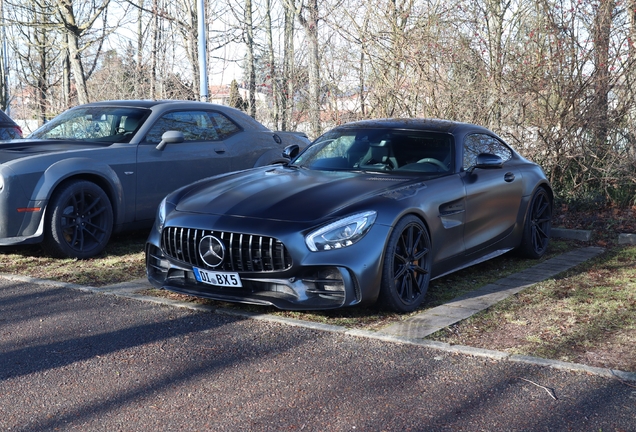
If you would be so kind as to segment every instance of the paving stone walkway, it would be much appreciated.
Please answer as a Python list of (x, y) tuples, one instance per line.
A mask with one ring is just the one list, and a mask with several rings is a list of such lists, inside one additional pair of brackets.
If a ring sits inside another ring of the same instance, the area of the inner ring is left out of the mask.
[(572, 251), (547, 260), (537, 265), (482, 287), (476, 290), (456, 298), (445, 304), (431, 309), (401, 322), (393, 324), (381, 330), (384, 334), (412, 339), (421, 339), (446, 327), (469, 317), (512, 295), (516, 294), (532, 285), (550, 278), (590, 259), (602, 253), (605, 249), (598, 247), (588, 247)]

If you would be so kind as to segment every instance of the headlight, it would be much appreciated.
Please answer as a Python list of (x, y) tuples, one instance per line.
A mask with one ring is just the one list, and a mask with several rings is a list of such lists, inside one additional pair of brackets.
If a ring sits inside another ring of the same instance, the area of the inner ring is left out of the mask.
[(306, 236), (305, 241), (308, 248), (312, 251), (325, 251), (347, 247), (352, 245), (359, 241), (370, 229), (376, 218), (378, 212), (372, 211), (362, 213), (358, 213), (336, 221), (319, 229), (312, 232)]
[(2, 192), (4, 188), (4, 179), (2, 175), (0, 175), (0, 192)]

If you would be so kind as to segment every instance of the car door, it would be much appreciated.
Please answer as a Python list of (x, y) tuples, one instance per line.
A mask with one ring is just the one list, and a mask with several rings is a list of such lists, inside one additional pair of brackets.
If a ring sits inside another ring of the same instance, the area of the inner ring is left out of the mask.
[[(211, 110), (181, 110), (166, 113), (155, 122), (138, 146), (137, 161), (137, 181), (136, 222), (154, 218), (157, 206), (163, 197), (175, 189), (203, 178), (232, 170), (232, 152), (228, 151), (228, 140), (242, 133), (242, 129), (230, 119), (219, 112)], [(183, 133), (184, 141), (180, 143), (169, 143), (160, 151), (156, 147), (165, 131), (178, 131)]]
[[(509, 162), (512, 157), (512, 151), (504, 143), (495, 137), (484, 133), (472, 133), (465, 137), (463, 147), (463, 162), (464, 174), (463, 178), (466, 192), (466, 221), (464, 229), (464, 241), (467, 254), (471, 254), (493, 245), (511, 233), (515, 225), (523, 192), (522, 187), (522, 175), (519, 169)], [(469, 170), (475, 165), (477, 155), (483, 153), (492, 154), (501, 157), (504, 163), (502, 168), (480, 169)]]

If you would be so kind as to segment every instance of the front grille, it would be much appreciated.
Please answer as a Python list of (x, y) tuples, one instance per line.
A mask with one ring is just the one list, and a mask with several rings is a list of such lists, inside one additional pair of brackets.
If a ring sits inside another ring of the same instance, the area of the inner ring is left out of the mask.
[(214, 270), (241, 272), (269, 272), (285, 270), (291, 267), (292, 261), (287, 248), (276, 238), (239, 233), (224, 232), (175, 227), (168, 227), (162, 231), (162, 249), (166, 255), (176, 260), (195, 266), (204, 268), (208, 267), (200, 257), (198, 250), (200, 240), (207, 235), (211, 235), (222, 241), (226, 249), (224, 262)]

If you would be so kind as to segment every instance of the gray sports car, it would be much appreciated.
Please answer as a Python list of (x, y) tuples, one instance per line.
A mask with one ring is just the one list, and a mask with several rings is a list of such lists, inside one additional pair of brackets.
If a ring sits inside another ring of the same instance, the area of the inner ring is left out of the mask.
[[(401, 312), (414, 311), (422, 302), (431, 278), (436, 278), (515, 249), (535, 259), (545, 255), (550, 236), (553, 191), (541, 168), (520, 156), (493, 132), (475, 125), (438, 120), (411, 119), (407, 120), (372, 120), (347, 124), (327, 132), (285, 166), (271, 166), (223, 175), (193, 183), (168, 195), (159, 206), (156, 221), (146, 245), (147, 275), (154, 286), (178, 292), (220, 300), (272, 305), (286, 309), (324, 309), (378, 302), (384, 307)], [(286, 154), (291, 157), (295, 149), (287, 148)]]
[(288, 145), (306, 146), (310, 143), (304, 135), (287, 132), (273, 132), (242, 112), (228, 107), (199, 102), (175, 101), (108, 101), (79, 106), (63, 113), (49, 122), (25, 139), (0, 143), (0, 246), (41, 242), (48, 254), (88, 259), (102, 251), (114, 231), (151, 227), (158, 204), (164, 196), (175, 189), (200, 179), (226, 172), (282, 162), (281, 151)]

